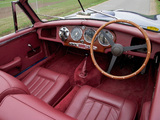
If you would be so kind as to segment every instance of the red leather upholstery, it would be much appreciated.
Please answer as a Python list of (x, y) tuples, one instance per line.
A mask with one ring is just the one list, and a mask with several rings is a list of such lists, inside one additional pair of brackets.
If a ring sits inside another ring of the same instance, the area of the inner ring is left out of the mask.
[(52, 107), (41, 100), (40, 100), (35, 97), (31, 95), (13, 95), (5, 97), (0, 106), (0, 119), (3, 120), (75, 120), (75, 119), (68, 116), (63, 113), (60, 112), (56, 110)]
[(160, 120), (160, 66), (159, 64), (158, 72), (157, 81), (156, 79), (156, 84), (153, 97), (152, 103), (150, 111), (149, 120)]
[(13, 94), (29, 94), (29, 92), (25, 85), (24, 84), (14, 77), (2, 71), (0, 71), (0, 100), (1, 102), (3, 98), (8, 95)]
[(151, 101), (147, 102), (146, 101), (143, 105), (141, 116), (140, 120), (148, 120), (149, 118), (150, 109), (151, 105)]
[(52, 71), (44, 68), (38, 67), (25, 78), (22, 81), (28, 88), (31, 94), (46, 102), (47, 103), (52, 105), (54, 103), (68, 90), (70, 86), (69, 81), (69, 77), (65, 75), (58, 73)]
[(137, 111), (137, 107), (136, 104), (126, 99), (115, 96), (110, 94), (88, 86), (83, 86), (78, 92), (68, 108), (65, 113), (70, 116), (79, 120), (95, 120), (93, 119), (100, 120), (133, 120), (135, 117)]

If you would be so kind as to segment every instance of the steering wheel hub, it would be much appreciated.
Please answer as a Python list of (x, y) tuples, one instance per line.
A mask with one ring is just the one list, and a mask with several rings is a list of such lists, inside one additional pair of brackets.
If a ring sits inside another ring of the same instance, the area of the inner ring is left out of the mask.
[(123, 46), (120, 44), (114, 44), (111, 49), (112, 54), (115, 56), (120, 56), (123, 52)]

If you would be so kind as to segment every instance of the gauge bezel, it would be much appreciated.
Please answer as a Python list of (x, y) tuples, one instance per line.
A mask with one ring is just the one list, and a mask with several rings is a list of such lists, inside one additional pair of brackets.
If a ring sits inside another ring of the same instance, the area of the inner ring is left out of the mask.
[[(73, 41), (79, 41), (82, 37), (82, 33), (83, 35), (82, 29), (78, 27), (74, 27), (71, 32), (70, 34)], [(73, 31), (77, 29), (78, 30), (80, 31), (77, 31), (81, 34), (78, 36), (78, 39), (75, 39), (73, 36)]]
[[(61, 32), (62, 28), (65, 32), (67, 32), (66, 38), (67, 37), (68, 38), (70, 33), (69, 29), (66, 27), (64, 26), (60, 28), (59, 31), (59, 36), (61, 39)], [(65, 29), (64, 30), (64, 28), (65, 28)]]
[[(84, 32), (84, 39), (87, 43), (91, 43), (92, 40), (91, 38), (91, 42), (90, 40), (89, 42), (85, 36), (86, 31), (89, 30), (93, 30), (94, 32), (93, 36), (94, 36), (94, 35), (96, 31), (97, 30), (95, 30), (92, 28), (87, 28)], [(93, 38), (94, 37), (92, 37), (92, 38)]]
[[(106, 45), (100, 42), (100, 37), (99, 39), (100, 35), (101, 33), (102, 35), (101, 31), (98, 35), (98, 41), (100, 45), (101, 43), (101, 45), (106, 47), (110, 47), (110, 44)], [(113, 40), (115, 43), (115, 38), (116, 38), (114, 33), (111, 31), (106, 29), (102, 29), (106, 32), (107, 30), (113, 37), (112, 41)]]

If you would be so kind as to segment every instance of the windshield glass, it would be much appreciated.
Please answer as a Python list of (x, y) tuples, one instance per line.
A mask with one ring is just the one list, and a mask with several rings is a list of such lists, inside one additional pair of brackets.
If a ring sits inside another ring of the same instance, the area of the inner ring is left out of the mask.
[[(91, 19), (104, 20), (108, 21), (116, 19), (124, 19), (132, 21), (136, 23), (142, 27), (146, 29), (158, 32), (160, 32), (160, 16), (157, 14), (160, 14), (160, 10), (157, 8), (160, 6), (160, 2), (157, 0), (133, 0), (128, 2), (128, 0), (107, 0), (109, 1), (103, 0), (80, 0), (80, 5), (79, 0), (60, 0), (62, 1), (56, 0), (29, 0), (30, 5), (31, 5), (35, 12), (42, 21), (45, 22), (53, 20), (62, 19), (85, 19)], [(86, 10), (84, 11), (83, 12), (83, 8)], [(81, 3), (82, 5), (83, 7), (81, 8)]]
[[(42, 21), (46, 21), (55, 20), (61, 18), (63, 19), (63, 17), (67, 16), (82, 10), (79, 4), (78, 0), (29, 0), (29, 2), (31, 6), (34, 10), (38, 16)], [(107, 0), (81, 0), (82, 4), (85, 9), (90, 7), (93, 6), (94, 6), (103, 2)]]

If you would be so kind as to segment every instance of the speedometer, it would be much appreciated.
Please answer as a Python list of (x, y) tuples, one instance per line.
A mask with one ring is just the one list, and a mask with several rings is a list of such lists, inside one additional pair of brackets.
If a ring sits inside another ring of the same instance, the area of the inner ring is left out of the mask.
[(86, 42), (91, 43), (93, 37), (95, 33), (96, 32), (92, 29), (87, 29), (84, 34), (84, 38)]
[(82, 30), (80, 28), (76, 27), (72, 29), (74, 30), (71, 31), (71, 38), (75, 41), (77, 41), (81, 39), (82, 35)]
[[(101, 45), (105, 46), (109, 46), (110, 45), (106, 37), (100, 32), (99, 37), (98, 35), (98, 40)], [(114, 37), (112, 33), (108, 30), (104, 30), (106, 34), (110, 39), (114, 41)]]

